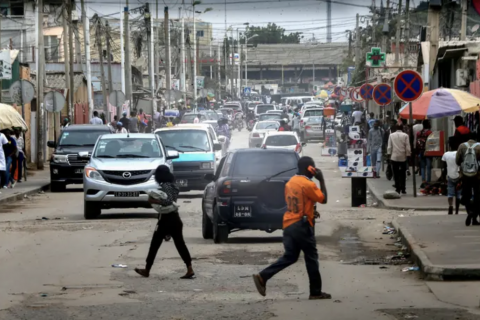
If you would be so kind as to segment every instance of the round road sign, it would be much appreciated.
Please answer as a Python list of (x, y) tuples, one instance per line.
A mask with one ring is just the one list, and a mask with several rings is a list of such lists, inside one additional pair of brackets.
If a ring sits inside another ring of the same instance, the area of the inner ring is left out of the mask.
[(383, 106), (390, 104), (392, 100), (392, 96), (391, 91), (392, 93), (391, 86), (383, 83), (381, 84), (376, 85), (373, 91), (373, 99), (378, 105)]
[(338, 96), (342, 95), (341, 94), (341, 90), (342, 88), (338, 86), (336, 88), (335, 86), (334, 93)]
[(394, 87), (395, 93), (399, 99), (405, 102), (411, 102), (417, 100), (421, 96), (423, 92), (424, 86), (423, 80), (420, 74), (415, 71), (411, 70), (406, 70), (399, 73), (396, 77), (394, 81)]
[(352, 100), (359, 103), (364, 101), (363, 97), (360, 94), (360, 87), (356, 87), (358, 88), (354, 88), (350, 93), (350, 96)]
[(373, 85), (369, 84), (365, 84), (360, 87), (360, 94), (364, 100), (371, 100), (373, 95), (373, 89), (374, 89)]

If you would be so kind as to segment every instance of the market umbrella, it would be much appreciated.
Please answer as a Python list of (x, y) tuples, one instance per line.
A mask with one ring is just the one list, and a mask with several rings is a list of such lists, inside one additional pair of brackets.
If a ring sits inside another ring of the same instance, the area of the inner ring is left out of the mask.
[[(421, 120), (425, 119), (438, 118), (449, 116), (458, 115), (463, 111), (469, 113), (479, 111), (480, 98), (461, 90), (445, 88), (440, 88), (434, 90), (428, 91), (422, 94), (420, 98), (412, 103), (412, 113), (413, 119), (417, 119)], [(402, 118), (409, 119), (409, 108), (408, 103), (400, 109), (399, 116)]]
[(26, 122), (24, 121), (22, 117), (14, 107), (10, 105), (6, 104), (0, 104), (0, 130), (9, 129), (15, 127), (22, 128), (23, 131), (27, 131), (28, 129)]

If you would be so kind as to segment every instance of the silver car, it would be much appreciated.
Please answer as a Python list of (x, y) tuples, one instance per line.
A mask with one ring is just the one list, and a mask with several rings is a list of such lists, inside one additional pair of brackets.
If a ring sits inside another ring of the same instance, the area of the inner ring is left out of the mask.
[[(83, 179), (84, 189), (84, 219), (94, 219), (101, 214), (102, 209), (121, 208), (149, 208), (147, 190), (159, 188), (154, 179), (155, 169), (160, 165), (168, 165), (173, 172), (172, 160), (179, 157), (178, 152), (171, 150), (167, 151), (156, 134), (108, 134), (100, 137), (96, 144), (88, 162), (85, 167)], [(79, 157), (88, 158), (88, 153), (79, 153)]]
[(324, 139), (323, 132), (323, 109), (306, 109), (300, 122), (300, 132), (304, 139), (305, 142), (311, 139)]
[(270, 131), (277, 131), (280, 125), (279, 121), (275, 121), (269, 120), (271, 121), (265, 121), (257, 122), (254, 127), (250, 134), (249, 139), (249, 148), (251, 148), (260, 147), (266, 133)]

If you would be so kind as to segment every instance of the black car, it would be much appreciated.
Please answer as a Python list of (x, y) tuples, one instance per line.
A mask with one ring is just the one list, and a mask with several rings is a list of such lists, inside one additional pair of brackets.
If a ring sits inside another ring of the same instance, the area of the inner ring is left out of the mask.
[(89, 160), (88, 158), (83, 158), (79, 156), (79, 152), (86, 152), (91, 153), (99, 136), (115, 132), (110, 126), (105, 125), (71, 125), (63, 129), (57, 141), (48, 141), (47, 146), (55, 149), (50, 160), (50, 168), (51, 192), (57, 192), (64, 191), (68, 184), (83, 184), (83, 171), (86, 164)]
[(286, 203), (284, 197), (285, 185), (296, 172), (297, 168), (298, 156), (294, 151), (282, 149), (238, 149), (228, 153), (221, 161), (214, 175), (208, 174), (204, 177), (211, 181), (205, 189), (202, 201), (202, 234), (204, 239), (213, 239), (215, 243), (227, 242), (230, 232), (247, 229), (262, 230), (270, 233), (282, 228), (283, 215), (286, 211)]

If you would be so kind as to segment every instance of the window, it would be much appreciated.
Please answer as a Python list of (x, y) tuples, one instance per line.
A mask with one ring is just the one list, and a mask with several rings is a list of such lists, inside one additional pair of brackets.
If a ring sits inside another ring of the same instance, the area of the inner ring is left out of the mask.
[(99, 136), (104, 134), (108, 134), (110, 132), (104, 131), (64, 131), (60, 137), (59, 142), (59, 146), (67, 147), (68, 146), (94, 146)]
[(178, 150), (181, 152), (196, 152), (201, 151), (210, 152), (212, 148), (211, 148), (209, 139), (206, 131), (201, 129), (190, 129), (186, 130), (166, 130), (160, 131), (156, 133), (161, 139), (166, 148), (170, 147), (171, 148)]
[(259, 122), (257, 123), (255, 128), (259, 130), (264, 129), (273, 129), (277, 130), (279, 127), (280, 126), (278, 122), (276, 121), (268, 121), (263, 122)]
[(59, 42), (57, 36), (44, 36), (45, 54), (45, 60), (48, 62), (58, 62), (59, 58)]
[(197, 30), (197, 37), (204, 37), (204, 31), (203, 30), (199, 30), (198, 32)]
[(106, 158), (158, 158), (162, 157), (162, 153), (156, 138), (126, 138), (124, 139), (101, 139), (98, 143), (95, 152), (95, 157)]
[(323, 117), (323, 110), (308, 110), (308, 108), (305, 112), (304, 117), (313, 117), (317, 116), (319, 117)]
[(232, 161), (234, 156), (233, 154), (230, 154), (226, 156), (228, 157), (223, 159), (225, 159), (221, 174), (221, 177), (225, 177), (228, 176), (230, 169)]
[[(277, 176), (281, 177), (290, 177), (294, 175), (297, 170), (297, 156), (293, 153), (276, 153), (264, 152), (243, 152), (236, 155), (233, 173), (233, 177), (251, 177), (266, 176), (266, 177), (274, 175), (286, 170), (288, 171)], [(278, 161), (279, 157), (282, 161)]]
[(24, 5), (23, 1), (16, 0), (14, 1), (10, 1), (6, 0), (8, 1), (3, 1), (0, 5), (0, 11), (2, 15), (9, 16), (24, 16)]
[(256, 113), (259, 114), (265, 113), (269, 110), (273, 110), (276, 108), (272, 105), (257, 105), (256, 109)]
[(268, 136), (265, 144), (268, 146), (274, 146), (278, 147), (293, 146), (297, 145), (298, 142), (296, 137), (293, 135), (274, 135), (272, 136)]

